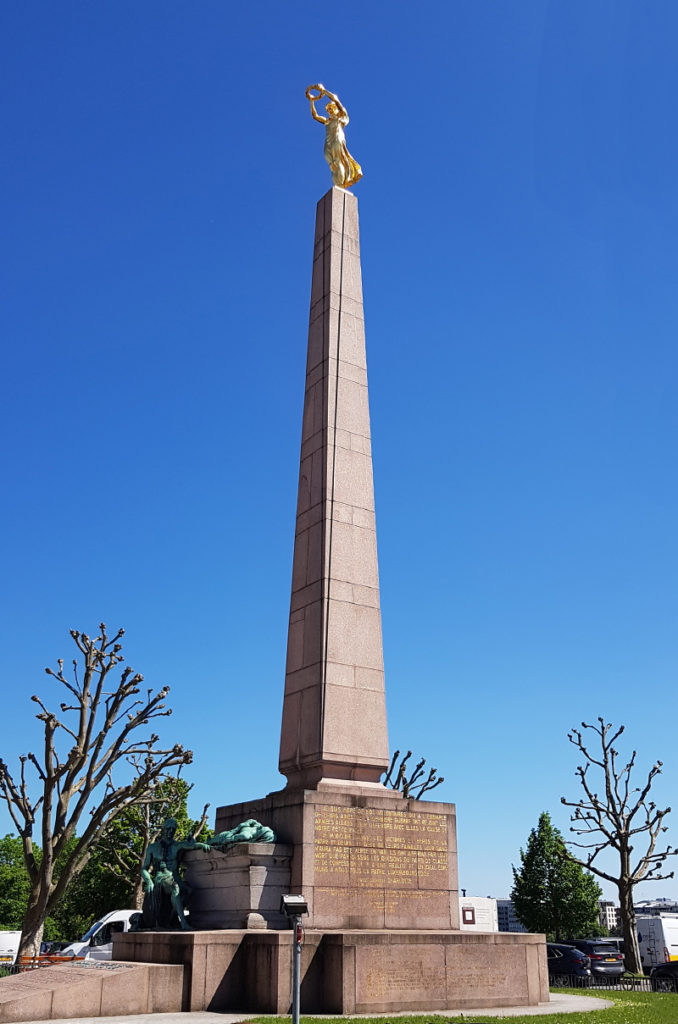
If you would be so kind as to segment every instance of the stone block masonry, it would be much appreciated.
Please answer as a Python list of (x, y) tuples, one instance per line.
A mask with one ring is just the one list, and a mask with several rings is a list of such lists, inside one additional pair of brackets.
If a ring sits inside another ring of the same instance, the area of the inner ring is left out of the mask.
[(156, 964), (84, 961), (33, 970), (0, 981), (0, 1022), (13, 1022), (168, 1012), (179, 1011), (183, 1003), (184, 971), (182, 966), (170, 963)]
[(258, 801), (218, 808), (215, 827), (220, 832), (251, 816), (274, 829), (280, 841), (292, 848), (290, 890), (303, 893), (310, 907), (305, 923), (309, 928), (355, 928), (442, 929), (459, 927), (455, 806), (449, 804), (409, 800), (387, 789), (364, 791), (359, 787), (349, 784), (314, 790), (283, 790)]
[(322, 198), (317, 207), (305, 391), (286, 671), (279, 766), (291, 786), (313, 788), (325, 779), (338, 779), (377, 783), (388, 764), (388, 753), (381, 625), (357, 202), (354, 195), (335, 187)]

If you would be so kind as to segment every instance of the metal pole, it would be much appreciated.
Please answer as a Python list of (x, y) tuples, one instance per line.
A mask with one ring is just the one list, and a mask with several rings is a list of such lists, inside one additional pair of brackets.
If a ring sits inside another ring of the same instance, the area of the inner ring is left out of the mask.
[(294, 936), (293, 949), (292, 1010), (292, 1024), (299, 1024), (300, 1002), (300, 968), (302, 937), (301, 916), (295, 915), (293, 919)]

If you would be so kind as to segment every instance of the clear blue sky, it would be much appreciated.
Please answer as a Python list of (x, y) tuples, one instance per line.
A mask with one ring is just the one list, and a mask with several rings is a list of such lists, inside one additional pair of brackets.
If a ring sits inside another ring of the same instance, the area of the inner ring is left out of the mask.
[[(542, 809), (568, 828), (558, 797), (578, 793), (567, 729), (598, 714), (624, 723), (642, 764), (664, 760), (657, 802), (675, 803), (678, 580), (676, 448), (678, 169), (676, 117), (678, 8), (672, 0), (380, 2), (341, 11), (328, 5), (161, 0), (22, 2), (0, 10), (2, 134), (3, 537), (2, 755), (9, 763), (41, 742), (30, 694), (56, 695), (42, 668), (72, 654), (67, 629), (126, 626), (128, 660), (154, 685), (170, 684), (174, 713), (162, 733), (195, 749), (193, 810), (263, 796), (284, 782), (277, 773), (315, 204), (330, 185), (319, 126), (311, 120), (303, 89), (318, 79), (340, 94), (350, 113), (349, 146), (366, 173), (356, 190), (360, 207), (390, 744), (423, 754), (447, 779), (435, 795), (458, 804), (461, 885), (474, 895), (506, 895), (511, 867)], [(678, 895), (672, 880), (643, 889), (640, 896)], [(678, 845), (678, 806), (666, 839)]]

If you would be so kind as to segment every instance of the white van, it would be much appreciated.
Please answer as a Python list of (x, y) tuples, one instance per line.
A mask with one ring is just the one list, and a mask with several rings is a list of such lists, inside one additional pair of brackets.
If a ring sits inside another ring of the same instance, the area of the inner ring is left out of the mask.
[(72, 943), (60, 952), (60, 956), (76, 956), (91, 960), (112, 960), (113, 934), (129, 931), (130, 919), (139, 911), (131, 910), (120, 910), (111, 912), (90, 927), (81, 940)]
[(21, 931), (11, 931), (0, 931), (0, 967), (8, 968), (14, 966), (18, 952), (21, 935)]
[(637, 917), (636, 921), (640, 951), (643, 967), (646, 971), (655, 966), (671, 961), (678, 960), (678, 914), (663, 914), (657, 915)]

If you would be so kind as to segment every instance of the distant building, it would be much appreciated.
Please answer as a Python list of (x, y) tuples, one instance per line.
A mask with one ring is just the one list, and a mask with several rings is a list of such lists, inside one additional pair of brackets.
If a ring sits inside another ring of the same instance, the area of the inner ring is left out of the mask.
[(497, 899), (498, 929), (501, 932), (527, 932), (527, 929), (517, 918), (513, 901), (509, 899)]
[(490, 898), (460, 896), (459, 900), (460, 916), (460, 930), (484, 932), (499, 931), (498, 923), (497, 900)]
[(659, 898), (655, 900), (638, 901), (634, 903), (636, 914), (640, 916), (651, 916), (670, 913), (673, 914), (678, 913), (678, 902), (665, 898)]
[(611, 901), (599, 900), (599, 924), (611, 933), (617, 930), (619, 926), (619, 908)]
[[(655, 900), (636, 901), (634, 905), (636, 916), (658, 916), (664, 914), (678, 914), (678, 902), (667, 898), (659, 898)], [(600, 900), (599, 905), (599, 923), (611, 933), (617, 932), (621, 929), (620, 910), (612, 901)]]

